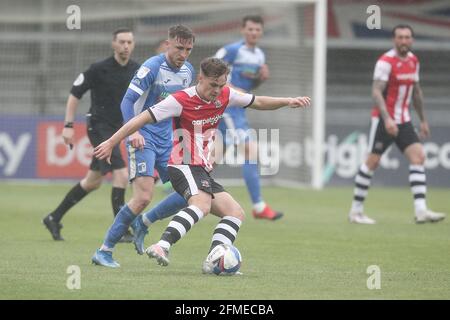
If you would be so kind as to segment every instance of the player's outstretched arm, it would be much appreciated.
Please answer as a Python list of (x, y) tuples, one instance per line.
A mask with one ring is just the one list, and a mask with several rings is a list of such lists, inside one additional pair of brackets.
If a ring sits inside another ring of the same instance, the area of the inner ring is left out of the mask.
[(121, 141), (126, 137), (135, 132), (147, 123), (151, 123), (155, 122), (148, 111), (144, 111), (138, 115), (134, 117), (120, 128), (112, 137), (107, 140), (103, 142), (94, 149), (94, 155), (99, 159), (106, 159), (110, 163), (110, 159), (113, 148)]
[(274, 97), (264, 96), (255, 96), (254, 102), (248, 107), (259, 110), (273, 110), (288, 106), (292, 108), (297, 108), (302, 107), (302, 108), (310, 106), (311, 98), (306, 96), (302, 97), (297, 97), (293, 98), (289, 97), (285, 98)]

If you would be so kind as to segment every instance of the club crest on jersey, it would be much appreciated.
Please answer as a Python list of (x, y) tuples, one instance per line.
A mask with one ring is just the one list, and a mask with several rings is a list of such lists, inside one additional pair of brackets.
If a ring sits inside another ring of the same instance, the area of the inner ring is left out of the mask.
[(140, 163), (138, 163), (138, 172), (141, 173), (145, 173), (146, 171), (146, 163), (144, 162)]
[(141, 66), (138, 71), (136, 75), (137, 77), (141, 79), (145, 77), (150, 71), (150, 69), (149, 68), (145, 66)]
[(222, 103), (218, 100), (214, 100), (214, 104), (216, 108), (221, 108), (222, 107)]
[(201, 180), (201, 183), (202, 187), (209, 188), (210, 186), (209, 181), (207, 180)]

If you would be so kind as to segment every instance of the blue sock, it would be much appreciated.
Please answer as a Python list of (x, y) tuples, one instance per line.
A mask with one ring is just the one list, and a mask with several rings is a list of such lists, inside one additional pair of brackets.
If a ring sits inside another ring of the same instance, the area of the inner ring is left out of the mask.
[(145, 218), (152, 222), (152, 223), (158, 220), (161, 220), (177, 213), (182, 209), (188, 206), (186, 200), (180, 195), (176, 192), (173, 192), (168, 196), (156, 206), (149, 211), (144, 214)]
[(252, 164), (245, 162), (242, 168), (242, 170), (243, 176), (249, 193), (251, 197), (252, 203), (255, 204), (262, 201), (262, 199), (260, 187), (260, 179), (258, 171), (258, 165), (256, 164)]
[(130, 225), (135, 218), (136, 217), (127, 205), (124, 205), (120, 210), (117, 215), (107, 233), (104, 243), (105, 246), (111, 249), (113, 249), (115, 245), (127, 231)]

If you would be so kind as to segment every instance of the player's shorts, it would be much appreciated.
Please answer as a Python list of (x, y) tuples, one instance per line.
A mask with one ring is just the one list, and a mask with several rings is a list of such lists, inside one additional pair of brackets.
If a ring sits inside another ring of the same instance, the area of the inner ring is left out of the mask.
[[(94, 148), (111, 137), (118, 129), (104, 122), (95, 120), (90, 117), (90, 115), (87, 115), (87, 134), (91, 144)], [(113, 148), (111, 156), (111, 165), (105, 160), (100, 160), (93, 156), (90, 166), (90, 169), (94, 171), (100, 171), (102, 175), (104, 175), (113, 170), (121, 169), (127, 167), (122, 157), (120, 150), (120, 145), (118, 145)]]
[(186, 201), (192, 196), (198, 194), (200, 189), (205, 192), (211, 194), (213, 199), (215, 193), (225, 192), (223, 186), (216, 182), (204, 168), (200, 166), (186, 165), (169, 165), (168, 172), (172, 186), (177, 193), (184, 197)]
[(219, 128), (222, 134), (224, 141), (226, 145), (240, 144), (252, 140), (250, 135), (248, 134), (248, 130), (250, 129), (244, 108), (228, 106), (225, 111), (222, 119), (219, 124)]
[(160, 179), (164, 183), (170, 180), (167, 171), (167, 164), (170, 157), (172, 146), (168, 147), (160, 147), (155, 145), (147, 140), (142, 150), (134, 148), (127, 142), (128, 159), (129, 167), (129, 180), (131, 181), (137, 177), (144, 176), (148, 176), (155, 177), (156, 175), (155, 169), (156, 169)]
[(394, 137), (388, 134), (385, 128), (383, 120), (377, 117), (373, 117), (370, 131), (369, 140), (369, 150), (373, 153), (381, 155), (385, 152), (390, 145), (394, 142), (400, 150), (403, 153), (406, 148), (412, 144), (421, 142), (420, 141), (417, 134), (411, 122), (407, 122), (402, 124), (397, 124), (399, 130), (398, 135)]

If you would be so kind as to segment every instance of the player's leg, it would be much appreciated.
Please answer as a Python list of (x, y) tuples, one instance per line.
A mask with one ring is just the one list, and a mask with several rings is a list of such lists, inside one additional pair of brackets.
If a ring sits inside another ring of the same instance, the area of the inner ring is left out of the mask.
[[(176, 192), (173, 192), (162, 201), (155, 206), (155, 207), (139, 216), (133, 221), (132, 225), (134, 236), (133, 240), (137, 253), (142, 255), (144, 252), (144, 243), (145, 237), (148, 233), (148, 229), (153, 222), (169, 217), (177, 213), (188, 205), (185, 199), (181, 195)], [(161, 181), (165, 183), (169, 181), (167, 163), (170, 156), (171, 147), (160, 151), (155, 166), (156, 170), (158, 170)]]
[(399, 148), (405, 155), (410, 163), (409, 168), (409, 181), (414, 200), (415, 216), (416, 223), (435, 222), (445, 219), (445, 214), (431, 211), (427, 208), (426, 199), (427, 188), (426, 185), (426, 174), (424, 165), (425, 161), (425, 153), (423, 147), (418, 138), (411, 123), (400, 125), (399, 131), (399, 135), (396, 141)]
[[(213, 182), (217, 187), (212, 187), (218, 192), (214, 192), (214, 199), (212, 200), (211, 213), (217, 216), (221, 219), (214, 230), (209, 251), (209, 254), (218, 244), (227, 244), (232, 245), (236, 239), (238, 233), (244, 219), (245, 215), (243, 210), (239, 203), (218, 184)], [(203, 263), (202, 268), (202, 272), (207, 274), (212, 273), (213, 265), (207, 258)]]
[(153, 194), (154, 179), (153, 175), (155, 159), (155, 152), (149, 147), (139, 150), (129, 147), (129, 178), (132, 182), (133, 195), (129, 202), (122, 207), (115, 218), (113, 223), (107, 232), (103, 243), (100, 249), (98, 249), (92, 258), (93, 263), (109, 267), (119, 267), (120, 265), (112, 259), (112, 253), (115, 246), (127, 231), (136, 216), (141, 213), (150, 202)]
[(168, 172), (173, 186), (176, 191), (187, 199), (188, 206), (177, 213), (172, 219), (162, 236), (159, 242), (145, 249), (150, 258), (156, 258), (159, 265), (165, 266), (169, 265), (168, 254), (171, 246), (179, 240), (198, 222), (207, 215), (211, 208), (212, 189), (211, 188), (211, 179), (206, 171), (202, 168), (197, 166), (181, 165), (168, 167)]
[(366, 224), (374, 224), (375, 221), (364, 214), (364, 202), (367, 196), (370, 186), (372, 177), (374, 172), (378, 166), (382, 155), (393, 142), (393, 137), (389, 136), (385, 130), (383, 121), (378, 118), (372, 118), (369, 139), (369, 154), (364, 163), (360, 167), (355, 177), (355, 185), (353, 195), (353, 199), (349, 215), (349, 221), (353, 223)]
[[(54, 240), (64, 240), (61, 235), (60, 231), (63, 227), (60, 221), (61, 221), (63, 217), (68, 211), (71, 208), (86, 196), (90, 192), (98, 188), (101, 184), (102, 176), (100, 171), (90, 169), (87, 173), (85, 177), (70, 190), (63, 199), (61, 203), (56, 207), (56, 209), (46, 216), (43, 220), (44, 224), (51, 234)], [(92, 163), (91, 166), (92, 169)]]
[(242, 175), (246, 184), (247, 189), (252, 201), (253, 207), (253, 216), (256, 218), (275, 220), (281, 218), (283, 214), (272, 210), (263, 200), (261, 192), (259, 169), (257, 162), (257, 143), (251, 138), (250, 130), (244, 108), (228, 107), (223, 115), (223, 120), (218, 125), (227, 146), (233, 145), (237, 145), (238, 150), (244, 150), (244, 163), (242, 166)]

